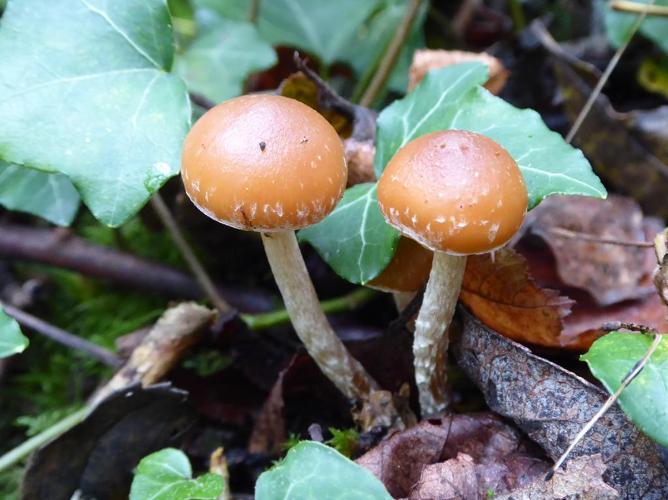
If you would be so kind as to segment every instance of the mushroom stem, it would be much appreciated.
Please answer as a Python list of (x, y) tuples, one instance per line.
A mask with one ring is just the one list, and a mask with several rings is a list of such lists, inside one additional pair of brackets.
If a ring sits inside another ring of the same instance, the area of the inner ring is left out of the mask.
[(327, 377), (333, 382), (340, 391), (350, 399), (367, 400), (371, 391), (380, 389), (378, 385), (356, 359), (352, 357), (332, 328), (322, 310), (299, 248), (294, 231), (262, 233), (262, 239), (267, 257), (277, 285), (280, 291), (294, 328), (309, 354)]
[(439, 415), (446, 409), (449, 403), (446, 388), (446, 374), (448, 339), (448, 328), (452, 319), (459, 294), (466, 264), (466, 256), (456, 256), (436, 250), (428, 282), (425, 291), (422, 304), (416, 320), (413, 349), (416, 382), (418, 390), (422, 417), (427, 418)]

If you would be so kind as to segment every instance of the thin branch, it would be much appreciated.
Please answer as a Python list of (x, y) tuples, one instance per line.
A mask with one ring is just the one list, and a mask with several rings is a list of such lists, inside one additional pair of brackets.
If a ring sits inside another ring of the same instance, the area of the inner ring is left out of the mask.
[(36, 450), (47, 444), (47, 443), (63, 434), (81, 422), (87, 417), (91, 410), (90, 406), (86, 406), (61, 420), (57, 423), (22, 443), (0, 457), (0, 472), (19, 462)]
[(189, 95), (191, 102), (207, 110), (213, 108), (216, 104), (212, 101), (200, 94), (190, 92)]
[(403, 45), (409, 34), (414, 20), (421, 4), (421, 0), (411, 0), (407, 7), (403, 19), (394, 36), (390, 42), (375, 74), (369, 85), (360, 100), (360, 106), (369, 107), (380, 93), (384, 87), (398, 58)]
[(248, 16), (247, 18), (249, 23), (254, 24), (256, 23), (259, 12), (260, 4), (260, 0), (251, 0), (248, 11)]
[(641, 360), (635, 364), (629, 373), (625, 376), (617, 390), (610, 396), (599, 410), (578, 433), (566, 450), (556, 462), (545, 478), (546, 481), (550, 479), (567, 458), (572, 451), (587, 433), (617, 400), (623, 391), (636, 377), (645, 366), (657, 348), (663, 337), (661, 334), (654, 334), (654, 340)]
[[(121, 285), (153, 293), (158, 293), (174, 298), (202, 299), (201, 285), (188, 274), (169, 266), (150, 261), (118, 250), (90, 243), (66, 230), (38, 228), (8, 224), (0, 224), (0, 257), (11, 259), (35, 262), (72, 270), (91, 277), (108, 280)], [(262, 292), (219, 286), (220, 293), (235, 307), (246, 312), (260, 312), (272, 309), (273, 305), (272, 297)]]
[(613, 0), (609, 6), (614, 10), (623, 12), (638, 13), (646, 12), (650, 16), (659, 16), (668, 17), (668, 6), (653, 5), (649, 5), (637, 2), (622, 0)]
[(186, 240), (181, 229), (160, 194), (156, 192), (151, 201), (152, 206), (163, 224), (168, 231), (173, 241), (179, 250), (202, 289), (211, 302), (219, 311), (225, 315), (231, 313), (233, 309), (222, 296), (219, 292), (205, 269)]
[(645, 334), (649, 333), (653, 334), (657, 334), (658, 332), (655, 328), (640, 324), (630, 322), (613, 321), (604, 323), (601, 327), (602, 330), (605, 331), (627, 330), (630, 332)]
[(642, 12), (635, 21), (624, 42), (617, 50), (611, 59), (585, 104), (570, 129), (566, 137), (566, 142), (570, 143), (584, 121), (609, 78), (635, 34), (639, 29), (647, 14), (648, 8), (654, 4), (655, 0), (650, 0), (650, 3), (645, 5)]
[(2, 309), (22, 325), (62, 345), (82, 352), (99, 361), (113, 368), (117, 368), (123, 364), (121, 358), (114, 353), (104, 348), (46, 322), (20, 309), (6, 303), (1, 303)]
[[(326, 314), (331, 314), (354, 310), (367, 302), (372, 298), (377, 295), (376, 291), (366, 288), (359, 288), (343, 296), (323, 301), (320, 303), (323, 310)], [(286, 309), (279, 309), (268, 313), (250, 314), (242, 314), (240, 317), (251, 331), (258, 331), (289, 323), (290, 318)]]
[(559, 227), (551, 227), (548, 231), (562, 238), (581, 240), (602, 244), (606, 244), (622, 246), (628, 246), (648, 248), (654, 247), (654, 244), (651, 242), (635, 240), (629, 240), (605, 237), (574, 231)]

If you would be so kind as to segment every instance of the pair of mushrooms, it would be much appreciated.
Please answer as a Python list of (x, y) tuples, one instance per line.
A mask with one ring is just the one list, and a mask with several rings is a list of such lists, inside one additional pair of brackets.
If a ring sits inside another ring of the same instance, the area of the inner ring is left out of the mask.
[[(367, 400), (371, 392), (380, 387), (343, 345), (323, 313), (299, 249), (294, 231), (319, 222), (335, 208), (346, 186), (347, 170), (341, 141), (335, 130), (318, 112), (293, 99), (269, 95), (249, 95), (229, 100), (210, 110), (198, 120), (186, 138), (183, 151), (182, 175), (187, 195), (201, 211), (218, 222), (243, 230), (260, 232), (270, 266), (297, 335), (325, 375), (350, 399)], [(434, 252), (432, 268), (416, 324), (414, 347), (416, 378), (423, 417), (436, 415), (447, 407), (443, 375), (435, 372), (438, 357), (447, 349), (446, 331), (453, 315), (468, 254), (487, 252), (505, 244), (519, 228), (527, 208), (527, 195), (520, 171), (508, 153), (492, 140), (467, 131), (436, 132), (416, 139), (398, 151), (388, 165), (378, 184), (378, 202), (386, 220), (404, 235)], [(371, 282), (380, 288), (392, 289), (403, 277), (400, 267), (391, 263), (383, 274)], [(411, 254), (411, 242), (401, 242), (394, 263)], [(404, 292), (416, 286), (414, 281), (403, 285)]]

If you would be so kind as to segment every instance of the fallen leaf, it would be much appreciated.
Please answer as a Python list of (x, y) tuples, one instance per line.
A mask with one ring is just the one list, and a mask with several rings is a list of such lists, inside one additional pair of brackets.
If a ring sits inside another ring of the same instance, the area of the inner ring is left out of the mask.
[(567, 462), (553, 476), (549, 481), (539, 479), (527, 486), (515, 490), (508, 494), (494, 495), (495, 500), (532, 500), (538, 498), (546, 500), (557, 500), (574, 497), (583, 500), (600, 500), (618, 498), (619, 496), (616, 490), (608, 485), (603, 481), (602, 476), (606, 468), (605, 464), (599, 455), (593, 456), (582, 456)]
[(514, 251), (506, 248), (491, 254), (475, 255), (468, 258), (460, 296), (460, 300), (485, 324), (506, 336), (519, 342), (549, 347), (564, 347), (565, 343), (561, 337), (563, 318), (569, 313), (573, 300), (560, 296), (559, 292), (540, 288), (529, 275), (527, 263), (523, 257)]
[[(652, 148), (652, 144), (646, 139), (642, 126), (638, 123), (642, 114), (624, 114), (616, 111), (605, 94), (600, 93), (573, 140), (591, 161), (597, 174), (605, 181), (607, 186), (618, 193), (630, 195), (638, 201), (646, 213), (668, 218), (668, 206), (665, 202), (668, 197), (668, 155), (661, 155), (661, 150)], [(601, 75), (594, 66), (576, 57), (553, 40), (542, 24), (532, 23), (531, 30), (552, 57), (553, 67), (563, 98), (564, 110), (572, 123), (581, 110)], [(668, 120), (664, 120), (662, 134), (665, 152), (666, 133)]]
[(413, 90), (430, 70), (441, 68), (451, 65), (466, 62), (480, 62), (487, 65), (489, 69), (489, 77), (484, 87), (494, 94), (499, 94), (508, 79), (509, 73), (505, 68), (499, 59), (484, 52), (479, 53), (454, 50), (440, 50), (424, 49), (415, 51), (412, 63), (409, 70), (409, 76), (408, 91)]
[[(462, 308), (460, 316), (463, 322), (460, 334), (452, 341), (452, 351), (459, 365), (481, 390), (490, 409), (500, 415), (513, 421), (554, 460), (562, 454), (579, 431), (602, 406), (608, 395), (590, 383), (553, 363), (534, 355), (526, 348), (500, 335), (486, 327)], [(668, 474), (656, 445), (628, 420), (619, 407), (613, 406), (593, 427), (571, 454), (572, 459), (582, 456), (600, 455), (607, 468), (603, 476), (606, 483), (616, 489), (622, 498), (652, 498), (659, 499), (668, 497)]]
[(145, 455), (168, 446), (179, 445), (185, 431), (194, 422), (194, 415), (185, 403), (187, 393), (172, 388), (166, 383), (142, 389), (138, 386), (127, 388), (113, 393), (100, 402), (85, 420), (39, 450), (30, 459), (23, 481), (22, 498), (31, 499), (69, 500), (78, 489), (83, 497), (103, 500), (113, 498), (127, 498), (134, 468)]
[[(458, 469), (467, 469), (469, 458), (474, 464), (478, 493), (472, 497), (484, 495), (489, 488), (506, 491), (528, 483), (548, 470), (549, 466), (536, 451), (534, 445), (527, 440), (513, 427), (489, 412), (466, 415), (459, 414), (421, 422), (416, 426), (395, 434), (361, 457), (356, 461), (376, 475), (394, 497), (407, 497), (414, 489), (438, 487), (436, 476), (440, 471), (454, 476)], [(463, 482), (456, 487), (464, 490), (473, 484), (470, 475), (456, 480)], [(446, 498), (442, 496), (431, 497), (424, 495), (416, 498)], [(429, 466), (433, 467), (425, 477), (425, 472)]]
[[(560, 279), (566, 285), (586, 290), (600, 305), (604, 306), (631, 299), (643, 298), (655, 292), (650, 277), (656, 261), (651, 249), (634, 246), (603, 244), (568, 234), (572, 232), (618, 241), (646, 241), (645, 221), (641, 209), (633, 199), (625, 197), (612, 195), (605, 200), (582, 197), (555, 196), (547, 199), (528, 215), (528, 230), (544, 240), (554, 255), (556, 262), (556, 269)], [(560, 230), (567, 231), (565, 236)]]

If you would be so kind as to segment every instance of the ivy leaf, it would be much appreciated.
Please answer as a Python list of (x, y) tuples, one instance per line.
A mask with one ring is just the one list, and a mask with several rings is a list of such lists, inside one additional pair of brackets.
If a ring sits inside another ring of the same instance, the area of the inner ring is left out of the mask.
[(178, 77), (169, 73), (173, 57), (173, 38), (166, 1), (158, 0), (118, 0), (111, 2), (100, 0), (12, 0), (6, 9), (0, 27), (0, 140), (0, 158), (9, 162), (67, 175), (81, 195), (84, 202), (99, 220), (111, 226), (118, 226), (139, 210), (156, 190), (179, 170), (181, 143), (189, 127), (190, 106), (185, 86)]
[(242, 93), (244, 80), (253, 73), (269, 68), (276, 63), (277, 58), (272, 46), (262, 39), (252, 24), (221, 19), (214, 27), (202, 31), (186, 50), (184, 54), (177, 56), (175, 65), (176, 69), (191, 90), (215, 102), (220, 102)]
[[(358, 30), (341, 55), (342, 60), (350, 64), (363, 79), (370, 79), (387, 47), (399, 26), (405, 15), (409, 0), (382, 0), (378, 7)], [(395, 91), (405, 93), (408, 81), (408, 74), (414, 51), (425, 45), (423, 27), (429, 2), (423, 2), (413, 22), (411, 32), (398, 57), (388, 81), (388, 87)]]
[(47, 173), (32, 169), (10, 164), (0, 161), (0, 204), (11, 210), (23, 211), (43, 218), (57, 225), (66, 226), (71, 223), (78, 209), (80, 198), (75, 188), (65, 175), (54, 173)]
[(28, 339), (23, 335), (17, 322), (0, 308), (0, 358), (7, 357), (24, 351), (29, 343)]
[(378, 275), (391, 262), (399, 237), (399, 232), (386, 223), (378, 206), (375, 183), (367, 183), (354, 186), (346, 190), (342, 199), (329, 216), (319, 223), (299, 231), (299, 240), (309, 242), (322, 257), (340, 276), (353, 283), (364, 284)]
[(315, 441), (303, 441), (290, 449), (285, 459), (280, 462), (271, 469), (261, 474), (256, 484), (255, 493), (256, 500), (323, 498), (338, 498), (350, 500), (372, 499), (377, 500), (388, 500), (392, 498), (383, 485), (371, 472), (348, 459), (333, 449)]
[(192, 479), (192, 471), (190, 463), (186, 455), (179, 450), (172, 448), (166, 448), (143, 458), (138, 465), (131, 485), (130, 500), (187, 500), (191, 499), (204, 500), (216, 500), (224, 488), (223, 479), (218, 475), (210, 473), (203, 475), (196, 479)]
[[(611, 44), (616, 47), (620, 46), (626, 41), (630, 34), (631, 30), (640, 14), (616, 11), (611, 8), (608, 2), (599, 2), (598, 6), (604, 10), (604, 22), (607, 36)], [(660, 48), (663, 52), (668, 53), (668, 18), (660, 16), (654, 16), (648, 15), (642, 23), (639, 29), (640, 34), (650, 40)], [(654, 5), (668, 7), (668, 0), (655, 0)], [(637, 0), (637, 4), (647, 4), (650, 0)]]
[[(339, 0), (335, 2), (324, 2), (320, 0), (272, 0), (261, 2), (257, 21), (258, 29), (265, 39), (274, 45), (287, 45), (302, 49), (319, 58), (327, 65), (339, 60), (342, 52), (347, 48), (348, 44), (364, 21), (377, 6), (379, 0), (369, 0), (362, 2), (358, 0)], [(250, 2), (235, 0), (197, 0), (196, 4), (201, 7), (210, 8), (225, 17), (238, 20), (246, 18)]]
[(465, 63), (430, 72), (413, 93), (387, 107), (378, 117), (378, 131), (376, 145), (376, 172), (379, 177), (387, 163), (397, 150), (413, 139), (434, 131), (451, 129), (473, 131), (489, 137), (504, 147), (516, 161), (523, 175), (527, 186), (530, 208), (534, 207), (547, 196), (555, 194), (583, 195), (604, 198), (607, 192), (581, 151), (568, 145), (559, 134), (550, 131), (535, 111), (518, 109), (479, 86), (487, 80), (487, 68), (479, 63)]
[[(621, 408), (636, 426), (661, 445), (668, 446), (668, 337), (664, 336), (649, 361), (636, 377), (622, 392), (618, 401)], [(587, 362), (593, 375), (600, 380), (611, 394), (619, 388), (623, 379), (645, 355), (653, 339), (644, 335), (631, 335), (618, 332), (613, 332), (595, 341), (590, 350), (580, 358)]]

